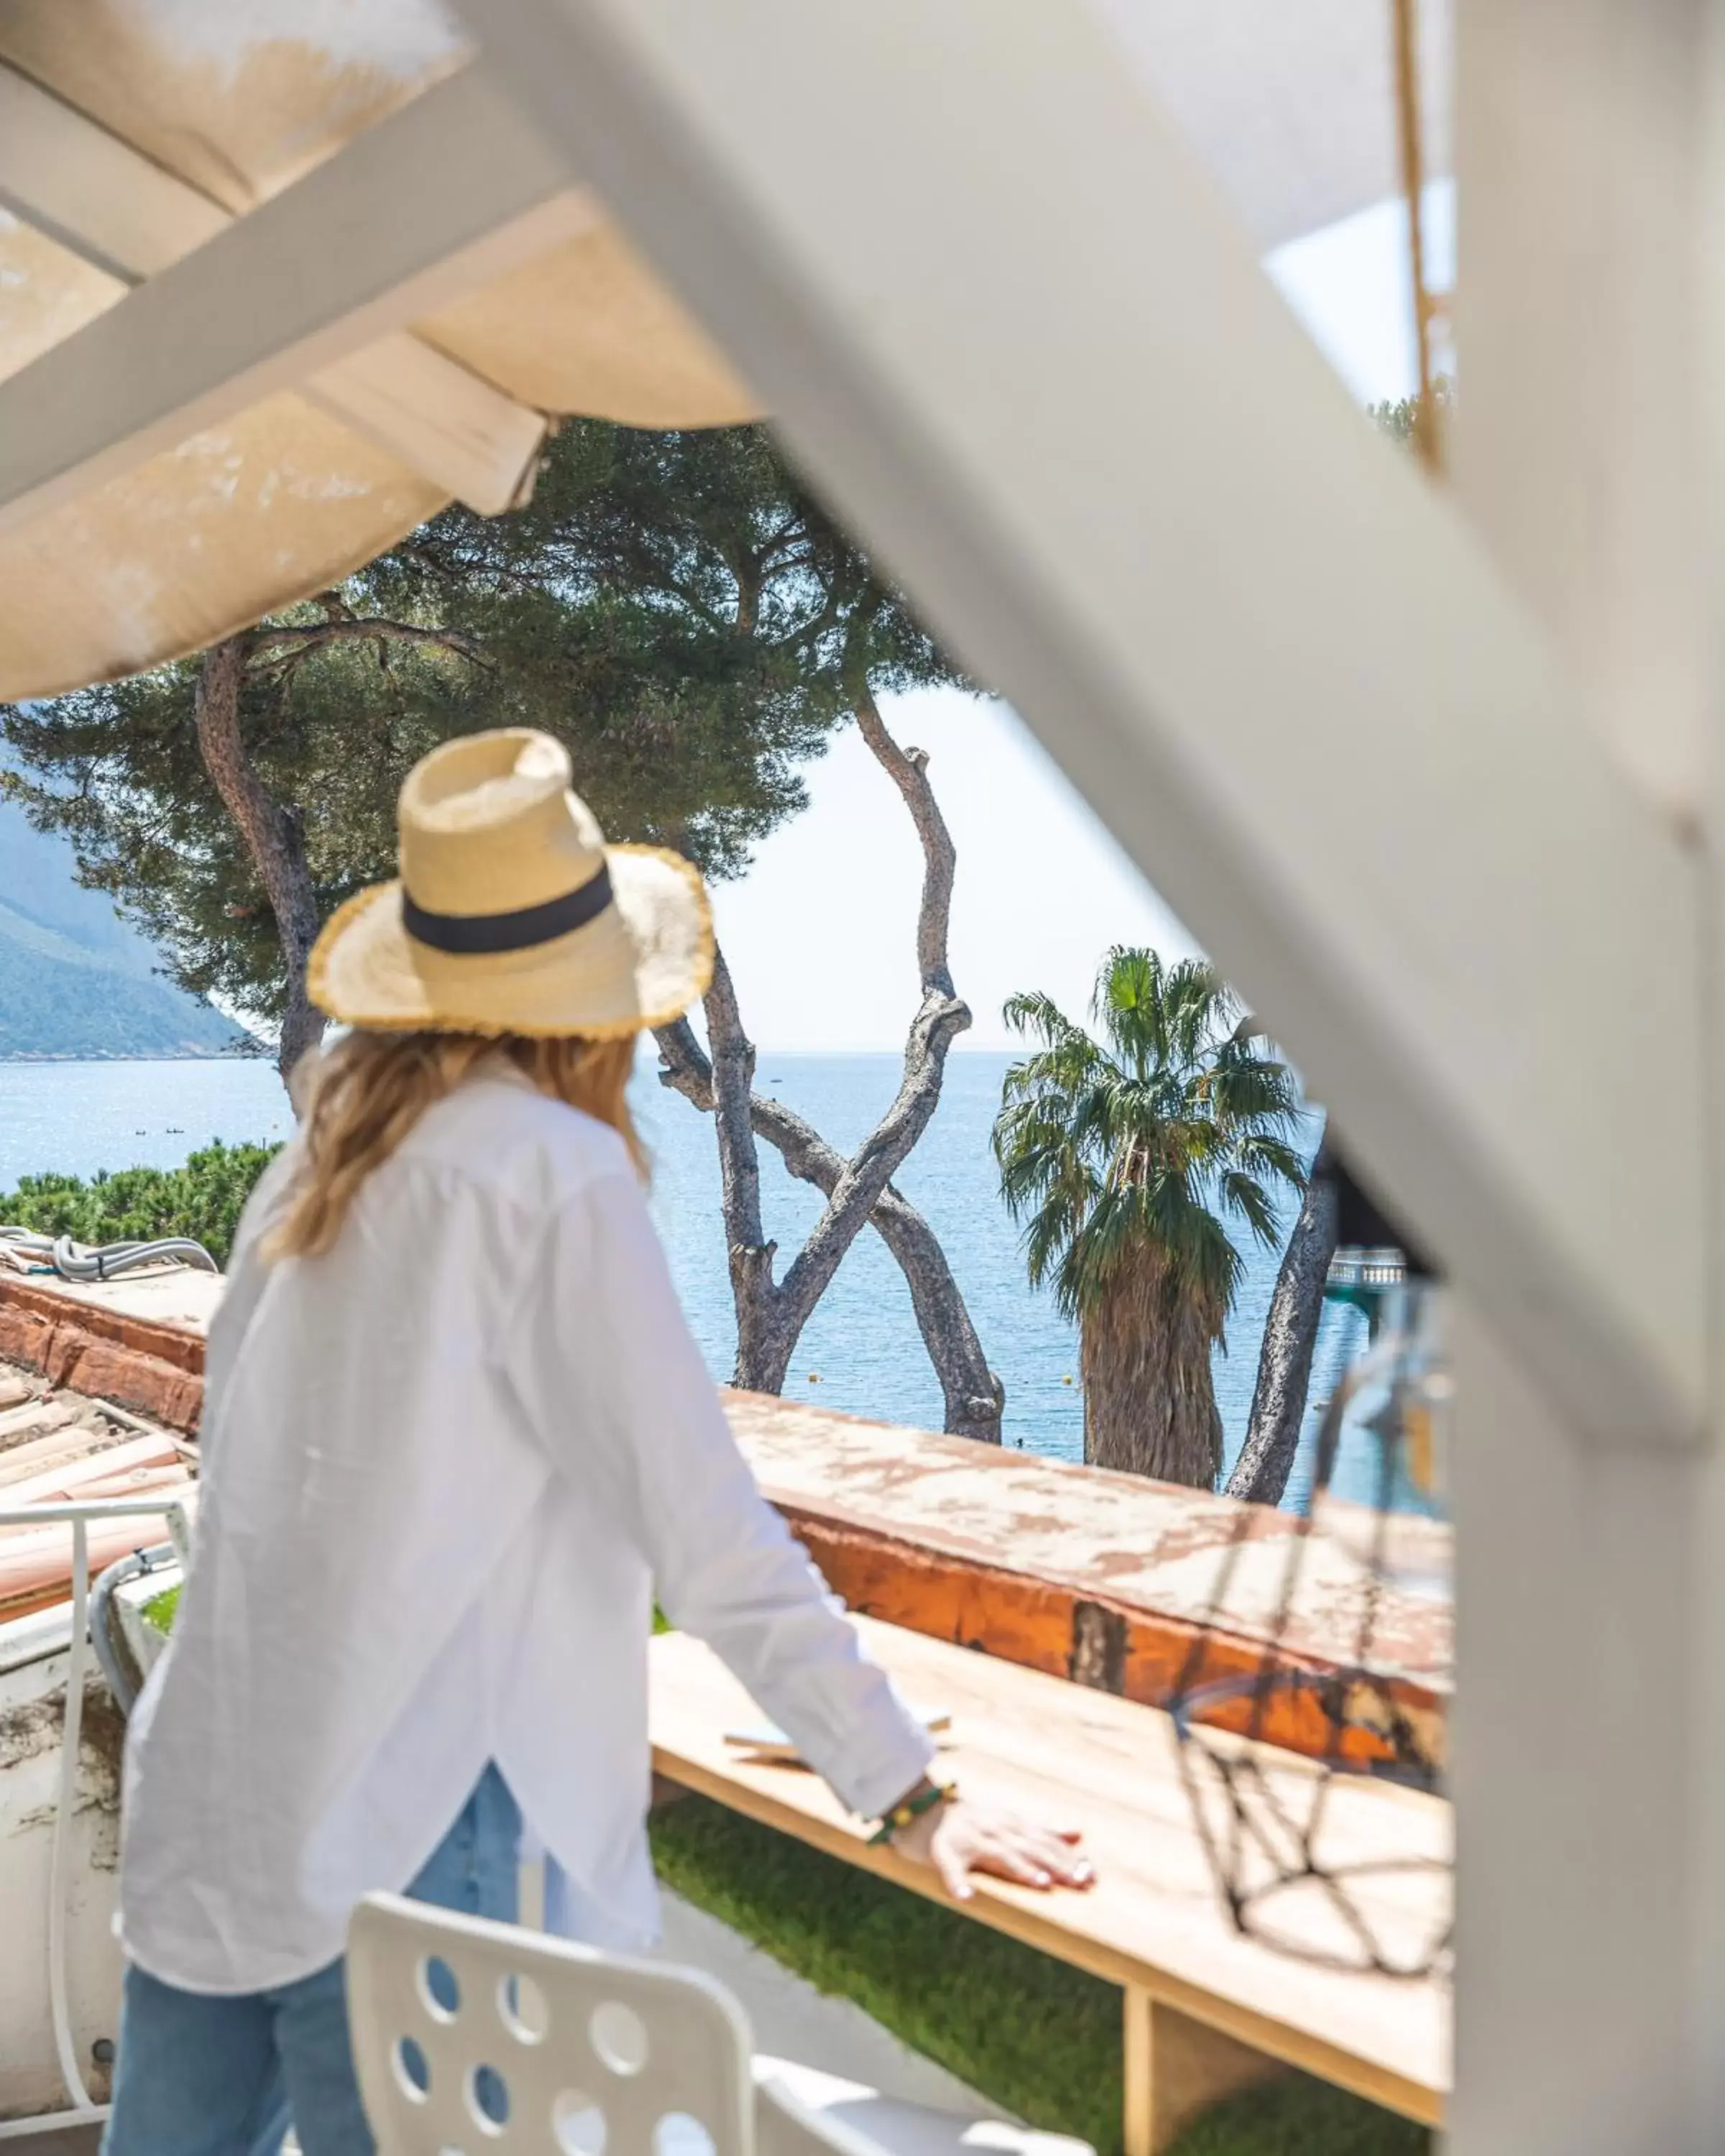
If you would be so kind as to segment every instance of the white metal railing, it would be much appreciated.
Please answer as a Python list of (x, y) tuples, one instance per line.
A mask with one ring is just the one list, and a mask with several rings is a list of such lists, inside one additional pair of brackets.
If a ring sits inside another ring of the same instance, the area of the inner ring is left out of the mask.
[(58, 2061), (71, 2108), (57, 2112), (0, 2123), (0, 2140), (101, 2122), (109, 2108), (95, 2102), (85, 2081), (74, 2043), (66, 1979), (67, 1866), (78, 1769), (85, 1682), (89, 1654), (89, 1523), (93, 1521), (131, 1517), (165, 1520), (183, 1573), (190, 1568), (190, 1532), (183, 1496), (152, 1496), (0, 1509), (0, 1527), (70, 1524), (73, 1539), (71, 1620), (59, 1790), (53, 1829), (48, 1920), (48, 1971), (50, 2010)]
[(1337, 1254), (1332, 1260), (1327, 1271), (1326, 1286), (1331, 1289), (1389, 1289), (1403, 1285), (1405, 1279), (1405, 1260), (1400, 1250), (1384, 1249)]

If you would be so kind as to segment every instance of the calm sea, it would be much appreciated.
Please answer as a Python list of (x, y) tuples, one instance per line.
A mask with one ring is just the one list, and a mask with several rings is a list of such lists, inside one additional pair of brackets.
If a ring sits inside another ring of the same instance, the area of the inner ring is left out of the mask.
[[(1015, 1229), (999, 1199), (988, 1139), (1007, 1057), (976, 1053), (951, 1057), (942, 1099), (930, 1128), (897, 1181), (938, 1232), (990, 1359), (1007, 1385), (1006, 1441), (1052, 1457), (1081, 1458), (1082, 1421), (1076, 1337), (1048, 1297), (1027, 1286)], [(0, 1064), (0, 1190), (25, 1174), (54, 1168), (81, 1175), (132, 1165), (172, 1166), (208, 1140), (275, 1142), (289, 1134), (290, 1114), (272, 1065), (252, 1061)], [(876, 1237), (866, 1233), (855, 1243), (800, 1343), (787, 1391), (823, 1405), (937, 1430), (942, 1410), (901, 1277)], [(655, 1157), (655, 1209), (692, 1327), (716, 1378), (728, 1377), (735, 1344), (711, 1123), (677, 1096), (661, 1091), (644, 1065), (636, 1092), (641, 1122)], [(842, 1150), (859, 1141), (892, 1099), (901, 1068), (896, 1055), (762, 1056), (757, 1084), (781, 1094)], [(1243, 1440), (1278, 1254), (1253, 1251), (1215, 1378), (1230, 1459)], [(788, 1178), (763, 1147), (762, 1179), (768, 1231), (789, 1255), (819, 1214), (819, 1194)], [(1321, 1404), (1363, 1338), (1363, 1322), (1351, 1310), (1328, 1308), (1315, 1355), (1312, 1399)], [(1363, 1460), (1337, 1481), (1355, 1484)]]

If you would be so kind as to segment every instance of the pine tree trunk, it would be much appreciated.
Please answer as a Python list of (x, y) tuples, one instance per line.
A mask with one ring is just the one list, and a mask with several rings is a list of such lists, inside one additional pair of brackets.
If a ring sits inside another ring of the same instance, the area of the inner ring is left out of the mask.
[[(973, 1321), (937, 1237), (921, 1213), (891, 1183), (877, 1199), (870, 1219), (906, 1277), (922, 1337), (943, 1394), (945, 1431), (999, 1445), (1005, 1389), (989, 1367)], [(788, 1173), (831, 1197), (847, 1163), (809, 1122), (774, 1096), (751, 1095), (750, 1111), (755, 1136), (774, 1147)], [(656, 1033), (662, 1059), (661, 1081), (706, 1112), (713, 1111), (711, 1069), (687, 1020), (680, 1020)], [(776, 1344), (768, 1345), (762, 1317), (766, 1299), (752, 1281), (744, 1286), (752, 1315), (747, 1363), (751, 1371), (768, 1374), (778, 1358)], [(787, 1374), (793, 1342), (786, 1346), (781, 1367)]]
[[(956, 999), (926, 996), (906, 1050), (905, 1078), (893, 1106), (851, 1159), (845, 1159), (788, 1111), (752, 1097), (755, 1050), (743, 1028), (732, 978), (721, 950), (704, 1006), (711, 1055), (710, 1067), (685, 1025), (660, 1029), (665, 1081), (714, 1113), (718, 1129), (722, 1209), (738, 1333), (733, 1383), (746, 1389), (781, 1393), (802, 1331), (855, 1235), (874, 1216), (910, 1278), (917, 1315), (941, 1374), (949, 1412), (963, 1415), (961, 1433), (998, 1439), (1003, 1389), (988, 1370), (967, 1312), (927, 1224), (891, 1188), (888, 1178), (920, 1136), (937, 1101), (947, 1042), (969, 1014)], [(793, 1173), (823, 1188), (829, 1204), (782, 1281), (773, 1278), (777, 1246), (764, 1237), (756, 1134), (774, 1143)]]
[(919, 1330), (943, 1394), (945, 1432), (1000, 1445), (1005, 1392), (1004, 1383), (990, 1368), (971, 1317), (937, 1237), (926, 1219), (891, 1184), (876, 1203), (871, 1220), (903, 1274), (910, 1291)]
[(196, 726), (202, 760), (249, 851), (275, 916), (285, 973), (285, 994), (276, 1065), (285, 1085), (300, 1059), (321, 1042), (326, 1021), (310, 999), (307, 985), (310, 956), (321, 926), (299, 813), (280, 803), (263, 784), (246, 751), (240, 726), (240, 701), (251, 639), (244, 634), (213, 644), (203, 653), (195, 696)]
[(1081, 1366), (1085, 1388), (1085, 1457), (1088, 1463), (1199, 1488), (1214, 1489), (1222, 1463), (1223, 1433), (1214, 1389), (1211, 1357), (1217, 1329), (1193, 1297), (1173, 1295), (1155, 1265), (1141, 1261), (1081, 1318)]
[(747, 1389), (778, 1393), (781, 1389), (792, 1343), (785, 1342), (773, 1268), (776, 1246), (765, 1239), (761, 1205), (758, 1160), (753, 1141), (750, 1111), (756, 1052), (742, 1026), (733, 985), (722, 952), (716, 951), (713, 979), (703, 1003), (711, 1048), (711, 1094), (717, 1130), (721, 1182), (721, 1209), (737, 1327), (737, 1349), (732, 1382)]
[(737, 1343), (732, 1383), (739, 1389), (777, 1395), (783, 1392), (799, 1330), (788, 1323), (774, 1294), (762, 1291), (762, 1281), (770, 1288), (774, 1245), (770, 1244), (755, 1248), (733, 1246), (729, 1254), (731, 1277), (737, 1321)]
[[(925, 868), (916, 941), (922, 995), (906, 1043), (900, 1087), (891, 1107), (847, 1159), (799, 1118), (752, 1096), (756, 1053), (744, 1029), (732, 981), (721, 951), (704, 1006), (711, 1065), (685, 1024), (659, 1029), (664, 1081), (715, 1115), (721, 1172), (722, 1205), (738, 1339), (733, 1382), (747, 1389), (782, 1392), (800, 1335), (855, 1237), (872, 1220), (906, 1276), (923, 1338), (942, 1385), (947, 1430), (999, 1443), (1004, 1389), (989, 1368), (948, 1266), (927, 1223), (892, 1188), (891, 1179), (921, 1137), (937, 1106), (950, 1042), (972, 1022), (970, 1011), (956, 993), (947, 957), (956, 851), (927, 775), (927, 754), (892, 739), (865, 683), (857, 687), (855, 716), (861, 736), (901, 794), (916, 830)], [(821, 1188), (829, 1203), (781, 1281), (774, 1277), (776, 1248), (763, 1235), (756, 1136), (777, 1147), (791, 1173)]]
[(1267, 1318), (1245, 1444), (1227, 1483), (1229, 1496), (1272, 1506), (1281, 1503), (1297, 1451), (1307, 1399), (1314, 1348), (1322, 1312), (1324, 1288), (1337, 1240), (1337, 1194), (1334, 1184), (1315, 1168), (1280, 1268)]

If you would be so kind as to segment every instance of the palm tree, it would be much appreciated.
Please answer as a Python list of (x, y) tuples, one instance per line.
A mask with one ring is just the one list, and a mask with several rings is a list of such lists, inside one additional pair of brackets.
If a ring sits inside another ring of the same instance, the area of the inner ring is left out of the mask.
[(1278, 1240), (1272, 1188), (1305, 1185), (1301, 1159), (1291, 1142), (1300, 1114), (1296, 1079), (1285, 1064), (1259, 1051), (1256, 1029), (1209, 966), (1191, 960), (1167, 967), (1153, 949), (1115, 947), (1101, 966), (1091, 1008), (1101, 1038), (1070, 1022), (1045, 994), (1019, 994), (1005, 1005), (1006, 1023), (1039, 1047), (1008, 1072), (993, 1138), (1007, 1205), (1022, 1224), (1031, 1284), (1052, 1283), (1060, 1310), (1081, 1326), (1087, 1461), (1209, 1488), (1221, 1469), (1222, 1434), (1212, 1383), (1211, 1353), (1224, 1339), (1243, 1261), (1224, 1221), (1240, 1220), (1263, 1246)]

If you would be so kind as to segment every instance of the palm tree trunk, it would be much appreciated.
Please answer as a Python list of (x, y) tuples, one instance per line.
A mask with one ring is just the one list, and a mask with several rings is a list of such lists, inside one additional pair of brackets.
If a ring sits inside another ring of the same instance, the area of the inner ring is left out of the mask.
[(1221, 1466), (1223, 1433), (1214, 1392), (1211, 1356), (1217, 1330), (1193, 1296), (1172, 1294), (1159, 1269), (1140, 1263), (1081, 1319), (1081, 1365), (1085, 1387), (1085, 1457), (1091, 1464), (1199, 1488), (1214, 1489)]

